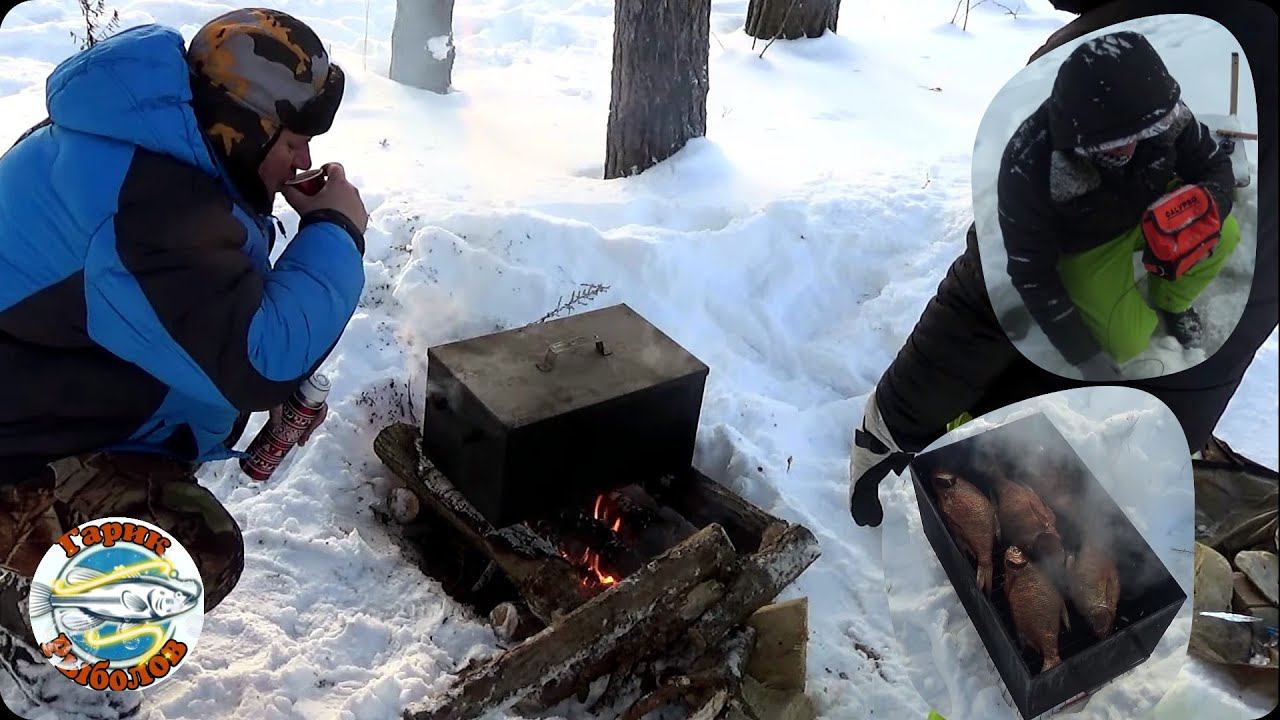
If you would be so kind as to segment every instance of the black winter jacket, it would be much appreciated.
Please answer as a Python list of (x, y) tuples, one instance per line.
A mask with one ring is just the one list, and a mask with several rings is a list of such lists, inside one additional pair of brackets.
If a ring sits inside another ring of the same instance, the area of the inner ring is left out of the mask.
[[(1149, 45), (1136, 33), (1119, 33), (1108, 37), (1119, 38), (1101, 58), (1083, 45), (1063, 63), (1051, 96), (1015, 131), (1004, 152), (997, 183), (999, 224), (1008, 256), (1008, 272), (1026, 307), (1069, 363), (1081, 363), (1100, 349), (1070, 300), (1057, 272), (1060, 254), (1079, 253), (1107, 243), (1138, 225), (1143, 211), (1175, 182), (1201, 184), (1213, 194), (1223, 217), (1232, 209), (1234, 180), (1230, 157), (1220, 151), (1211, 133), (1180, 100), (1180, 89)], [(1075, 148), (1130, 138), (1164, 117), (1168, 127), (1154, 136), (1141, 139), (1130, 162), (1117, 169), (1097, 165)]]

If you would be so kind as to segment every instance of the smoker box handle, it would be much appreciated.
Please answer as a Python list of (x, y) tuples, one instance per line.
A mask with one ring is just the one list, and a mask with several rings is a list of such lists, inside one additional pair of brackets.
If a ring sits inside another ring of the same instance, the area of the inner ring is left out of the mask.
[(589, 342), (594, 342), (594, 349), (600, 356), (605, 357), (612, 355), (612, 350), (607, 347), (605, 341), (597, 335), (590, 336), (578, 336), (571, 339), (554, 342), (548, 345), (543, 358), (534, 365), (542, 372), (550, 372), (554, 369), (558, 356), (562, 353)]

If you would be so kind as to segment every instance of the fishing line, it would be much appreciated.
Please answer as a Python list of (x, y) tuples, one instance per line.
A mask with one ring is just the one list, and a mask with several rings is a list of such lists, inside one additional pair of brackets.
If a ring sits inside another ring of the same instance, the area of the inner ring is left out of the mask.
[[(1117, 299), (1108, 313), (1106, 321), (1104, 325), (1105, 331), (1105, 336), (1109, 339), (1115, 321), (1114, 317), (1119, 308), (1120, 304), (1126, 300), (1130, 293), (1140, 293), (1137, 280), (1134, 280), (1129, 288)], [(1144, 359), (1132, 361), (1127, 364), (1146, 363), (1156, 363), (1159, 367), (1158, 375), (1162, 375), (1166, 373), (1167, 367), (1166, 363), (1159, 358), (1144, 358)], [(1151, 307), (1146, 297), (1141, 297), (1143, 304), (1150, 308)]]

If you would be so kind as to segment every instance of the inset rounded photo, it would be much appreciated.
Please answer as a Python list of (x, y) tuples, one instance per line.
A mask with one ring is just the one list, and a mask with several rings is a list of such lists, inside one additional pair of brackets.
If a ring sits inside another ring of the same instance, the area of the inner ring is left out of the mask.
[(967, 422), (926, 448), (888, 490), (882, 547), (891, 619), (911, 681), (932, 708), (947, 718), (1030, 719), (1058, 709), (1079, 713), (1078, 717), (1144, 717), (1176, 683), (1190, 640), (1195, 549), (1192, 465), (1181, 428), (1172, 412), (1154, 396), (1126, 387), (1098, 387), (1069, 390), (1026, 400)]
[(1257, 180), (1257, 112), (1252, 75), (1238, 42), (1226, 28), (1208, 18), (1175, 13), (1113, 25), (1046, 53), (1006, 83), (984, 114), (975, 144), (972, 171), (973, 203), (984, 276), (992, 305), (1007, 336), (1028, 359), (1057, 375), (1094, 381), (1158, 377), (1191, 368), (1215, 353), (1233, 332), (1249, 297), (1256, 257)]

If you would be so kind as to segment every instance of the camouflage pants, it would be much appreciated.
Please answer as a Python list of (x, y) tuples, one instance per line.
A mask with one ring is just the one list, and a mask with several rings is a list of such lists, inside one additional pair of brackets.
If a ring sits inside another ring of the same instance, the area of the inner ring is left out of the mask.
[[(205, 612), (216, 606), (236, 585), (243, 567), (243, 541), (237, 523), (209, 491), (196, 483), (191, 465), (152, 455), (112, 455), (96, 453), (57, 460), (41, 475), (17, 484), (0, 484), (0, 567), (29, 581), (43, 555), (65, 531), (87, 521), (110, 516), (123, 516), (150, 522), (174, 536), (191, 555), (200, 572), (205, 591)], [(0, 624), (32, 640), (28, 622), (13, 617), (12, 598), (0, 605)]]

